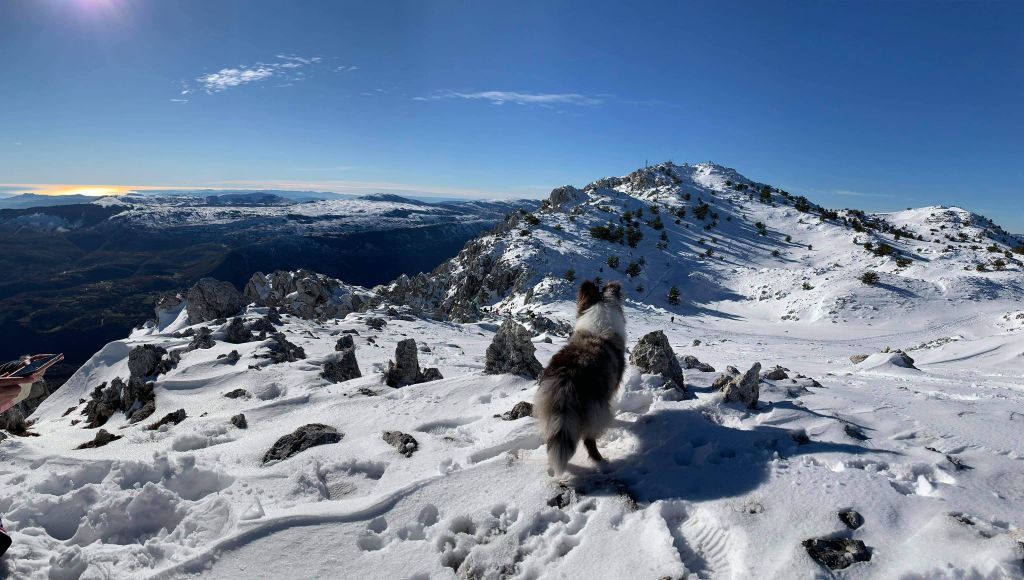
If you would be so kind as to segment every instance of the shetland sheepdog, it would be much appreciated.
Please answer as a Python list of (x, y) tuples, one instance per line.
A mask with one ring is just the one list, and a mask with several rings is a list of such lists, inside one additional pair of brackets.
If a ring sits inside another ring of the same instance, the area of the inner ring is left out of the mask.
[(568, 343), (554, 355), (540, 377), (540, 385), (535, 401), (535, 412), (544, 436), (550, 466), (555, 476), (560, 476), (573, 456), (581, 439), (590, 458), (597, 462), (604, 461), (595, 442), (613, 420), (611, 403), (621, 381), (625, 367), (625, 349), (626, 337), (621, 284), (612, 281), (599, 288), (594, 282), (584, 281), (579, 290), (577, 300), (577, 320)]

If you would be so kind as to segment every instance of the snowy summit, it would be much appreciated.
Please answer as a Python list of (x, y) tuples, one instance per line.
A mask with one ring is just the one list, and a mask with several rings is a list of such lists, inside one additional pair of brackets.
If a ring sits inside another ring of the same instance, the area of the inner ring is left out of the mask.
[[(256, 273), (244, 289), (209, 279), (162, 298), (153, 320), (104, 347), (28, 417), (23, 434), (0, 443), (2, 514), (14, 541), (6, 563), (11, 578), (783, 578), (1020, 577), (1024, 572), (1024, 298), (1022, 241), (986, 218), (955, 207), (929, 207), (884, 214), (829, 209), (719, 165), (664, 163), (577, 187), (557, 187), (536, 210), (517, 210), (432, 271), (367, 289), (309, 271)], [(614, 400), (614, 421), (597, 443), (607, 462), (595, 465), (580, 448), (562, 478), (552, 477), (533, 410), (537, 373), (566, 342), (575, 321), (578, 284), (594, 280), (622, 282), (629, 364)], [(124, 211), (116, 217), (153, 227), (163, 224), (287, 221), (300, 228), (362, 227), (365, 201), (350, 200), (227, 208), (122, 199), (101, 202)], [(462, 210), (393, 199), (386, 220), (462, 220)]]

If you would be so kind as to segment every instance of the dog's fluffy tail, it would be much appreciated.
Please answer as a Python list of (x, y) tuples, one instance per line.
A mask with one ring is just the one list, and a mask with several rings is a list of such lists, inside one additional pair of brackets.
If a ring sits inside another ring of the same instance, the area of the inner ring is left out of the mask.
[(582, 419), (580, 406), (572, 382), (564, 378), (553, 378), (542, 382), (536, 400), (536, 409), (543, 431), (550, 465), (556, 476), (560, 476), (575, 453), (580, 437)]

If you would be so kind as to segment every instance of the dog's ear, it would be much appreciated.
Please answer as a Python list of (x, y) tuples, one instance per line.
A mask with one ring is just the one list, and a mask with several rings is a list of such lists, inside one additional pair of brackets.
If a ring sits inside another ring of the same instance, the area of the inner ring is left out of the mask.
[(594, 282), (587, 280), (582, 283), (578, 292), (577, 301), (578, 313), (581, 313), (588, 308), (601, 301), (601, 293), (597, 286)]
[(602, 290), (602, 295), (620, 302), (622, 299), (622, 291), (621, 284), (616, 281), (606, 283)]

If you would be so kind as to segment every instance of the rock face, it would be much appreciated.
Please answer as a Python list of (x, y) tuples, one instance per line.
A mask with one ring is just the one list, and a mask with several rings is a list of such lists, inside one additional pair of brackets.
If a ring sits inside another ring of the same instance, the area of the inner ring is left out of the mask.
[(630, 356), (630, 363), (640, 368), (642, 372), (649, 374), (660, 374), (667, 380), (674, 384), (676, 388), (685, 391), (686, 387), (682, 370), (673, 350), (664, 332), (660, 331), (651, 332), (641, 337), (633, 349)]
[(230, 322), (225, 329), (225, 334), (224, 341), (233, 344), (240, 344), (254, 340), (253, 332), (246, 327), (242, 318), (236, 315)]
[(245, 429), (248, 427), (246, 418), (244, 414), (238, 414), (231, 417), (230, 422), (236, 427), (240, 429)]
[(535, 379), (544, 368), (535, 356), (536, 349), (531, 341), (532, 335), (526, 328), (519, 324), (507, 319), (500, 327), (486, 351), (484, 374), (513, 374)]
[(155, 319), (160, 320), (164, 313), (169, 312), (179, 307), (184, 300), (181, 292), (168, 292), (159, 296), (154, 307)]
[(242, 296), (232, 284), (211, 278), (202, 278), (192, 287), (188, 291), (186, 296), (189, 325), (194, 325), (199, 323), (237, 314), (244, 306)]
[(395, 360), (389, 362), (388, 368), (384, 375), (384, 380), (387, 385), (393, 388), (397, 388), (443, 378), (439, 370), (435, 368), (431, 368), (421, 371), (418, 364), (418, 358), (415, 340), (410, 338), (400, 341), (396, 346)]
[(104, 429), (100, 429), (93, 440), (84, 443), (76, 447), (76, 449), (98, 448), (123, 437), (119, 436), (115, 436)]
[(760, 363), (755, 363), (745, 374), (732, 376), (730, 381), (722, 388), (726, 402), (737, 401), (743, 403), (749, 408), (755, 408), (757, 404), (759, 395), (760, 372), (761, 368)]
[(327, 356), (321, 376), (333, 382), (338, 383), (361, 377), (362, 375), (357, 363), (354, 347), (350, 347)]
[(872, 554), (862, 541), (850, 539), (822, 539), (806, 539), (802, 544), (813, 559), (832, 570), (844, 569), (857, 562), (869, 561)]
[(83, 412), (86, 418), (85, 428), (94, 428), (104, 425), (117, 411), (123, 411), (132, 424), (145, 419), (155, 411), (155, 397), (152, 383), (146, 383), (137, 377), (132, 377), (126, 385), (121, 378), (116, 378), (108, 385), (104, 383), (96, 387), (92, 392)]
[(533, 406), (530, 402), (520, 401), (510, 410), (500, 415), (500, 419), (507, 421), (517, 420), (523, 418), (533, 416)]
[(383, 440), (397, 449), (399, 453), (407, 457), (411, 457), (418, 449), (418, 442), (414, 437), (405, 433), (398, 431), (385, 431), (383, 434)]
[(278, 439), (272, 447), (265, 454), (261, 462), (265, 464), (271, 461), (287, 459), (311, 447), (327, 444), (336, 443), (342, 440), (343, 435), (334, 428), (323, 424), (315, 423), (301, 426), (293, 432)]
[(701, 362), (695, 357), (691, 355), (687, 355), (682, 358), (682, 367), (685, 369), (694, 369), (703, 372), (715, 372), (715, 368), (709, 364)]
[(183, 408), (176, 411), (169, 413), (155, 423), (146, 428), (150, 430), (156, 430), (165, 425), (177, 425), (186, 419), (187, 415)]
[(256, 355), (257, 358), (263, 358), (270, 359), (271, 364), (296, 361), (306, 357), (304, 349), (293, 344), (288, 341), (283, 333), (277, 332), (268, 339), (265, 344), (266, 352)]
[(165, 371), (165, 366), (161, 364), (161, 360), (167, 353), (166, 349), (156, 346), (147, 344), (135, 347), (129, 352), (128, 363), (129, 372), (132, 377), (137, 377), (141, 379), (157, 374), (161, 371)]
[(276, 271), (268, 275), (258, 272), (251, 277), (244, 289), (244, 297), (247, 302), (262, 306), (278, 308), (282, 311), (304, 319), (342, 318), (352, 312), (359, 311), (367, 302), (371, 294), (362, 288), (345, 284), (338, 280), (324, 275), (301, 269), (296, 271)]

